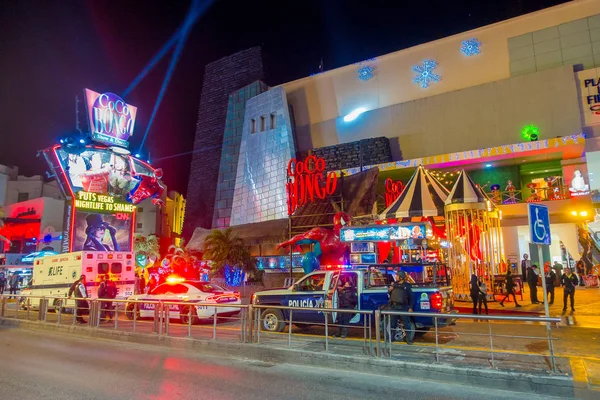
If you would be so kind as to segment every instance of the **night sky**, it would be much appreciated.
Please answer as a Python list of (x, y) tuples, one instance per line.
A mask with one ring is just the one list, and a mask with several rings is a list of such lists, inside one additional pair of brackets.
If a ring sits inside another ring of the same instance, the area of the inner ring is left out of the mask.
[[(269, 84), (273, 85), (306, 76), (317, 71), (322, 57), (325, 71), (565, 2), (565, 0), (525, 0), (383, 1), (325, 0), (249, 1), (217, 0), (198, 21), (190, 34), (156, 118), (150, 129), (146, 147), (154, 159), (192, 150), (204, 65), (215, 60), (251, 46), (260, 45), (278, 61)], [(114, 0), (37, 0), (0, 0), (0, 164), (16, 165), (24, 175), (44, 174), (46, 164), (36, 157), (36, 151), (56, 143), (59, 137), (75, 131), (75, 95), (82, 97), (84, 88), (121, 94), (183, 21), (190, 5), (190, 1)], [(124, 100), (139, 108), (135, 132), (130, 141), (135, 150), (145, 131), (171, 56), (172, 50)], [(154, 163), (165, 170), (165, 182), (170, 188), (186, 193), (191, 154)], [(86, 118), (81, 115), (82, 127)]]

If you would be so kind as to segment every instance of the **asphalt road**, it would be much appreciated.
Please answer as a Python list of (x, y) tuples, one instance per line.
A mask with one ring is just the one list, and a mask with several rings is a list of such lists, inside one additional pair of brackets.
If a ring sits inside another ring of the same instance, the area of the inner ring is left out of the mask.
[[(146, 399), (160, 400), (175, 399), (256, 400), (275, 399), (396, 399), (400, 398), (421, 399), (502, 399), (520, 397), (524, 394), (401, 378), (396, 378), (294, 365), (278, 365), (239, 359), (223, 359), (170, 349), (148, 346), (28, 331), (14, 328), (0, 328), (0, 399), (38, 400), (47, 399), (79, 400)], [(548, 398), (527, 394), (528, 400)]]

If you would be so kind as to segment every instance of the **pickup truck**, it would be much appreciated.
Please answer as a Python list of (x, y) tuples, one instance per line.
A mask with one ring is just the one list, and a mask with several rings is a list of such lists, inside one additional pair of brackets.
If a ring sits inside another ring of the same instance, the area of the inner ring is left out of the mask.
[[(333, 290), (338, 280), (346, 281), (350, 279), (357, 290), (358, 303), (356, 310), (377, 310), (388, 303), (388, 279), (377, 269), (361, 270), (315, 271), (306, 275), (289, 288), (267, 290), (255, 293), (250, 301), (255, 305), (273, 305), (273, 308), (264, 309), (261, 314), (261, 329), (265, 331), (280, 332), (284, 330), (289, 317), (289, 311), (277, 308), (282, 306), (295, 307), (300, 307), (307, 310), (293, 312), (293, 323), (312, 324), (324, 324), (324, 314), (319, 312), (318, 308), (337, 308), (337, 291)], [(446, 313), (454, 313), (453, 291), (451, 286), (413, 285), (413, 291), (415, 306), (413, 310), (417, 312)], [(426, 317), (414, 317), (412, 321), (421, 334), (434, 326), (434, 319)], [(349, 323), (362, 326), (364, 322), (362, 314), (355, 314)], [(438, 326), (443, 327), (455, 321), (448, 319), (439, 319)], [(394, 335), (397, 339), (404, 332)], [(398, 326), (397, 332), (403, 330)]]

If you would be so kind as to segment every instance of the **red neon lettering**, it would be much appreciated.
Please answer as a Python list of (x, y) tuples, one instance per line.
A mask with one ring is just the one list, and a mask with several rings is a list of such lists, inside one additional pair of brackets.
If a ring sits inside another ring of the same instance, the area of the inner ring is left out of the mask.
[(288, 179), (288, 183), (286, 183), (286, 191), (288, 198), (288, 214), (292, 215), (298, 207), (302, 206), (310, 202), (314, 202), (315, 198), (323, 200), (325, 197), (334, 193), (337, 187), (337, 176), (334, 171), (329, 172), (324, 176), (326, 169), (326, 161), (311, 154), (303, 162), (293, 158), (289, 161), (287, 169)]
[(404, 184), (400, 181), (394, 182), (391, 178), (387, 178), (385, 182), (385, 190), (386, 188), (385, 196), (385, 200), (386, 208), (388, 207), (400, 196), (404, 189)]

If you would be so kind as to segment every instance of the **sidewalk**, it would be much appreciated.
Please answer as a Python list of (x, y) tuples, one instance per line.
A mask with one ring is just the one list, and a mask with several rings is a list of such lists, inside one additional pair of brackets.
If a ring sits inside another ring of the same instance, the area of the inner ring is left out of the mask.
[[(575, 294), (575, 312), (570, 311), (570, 302), (567, 306), (567, 312), (563, 314), (563, 300), (564, 290), (560, 286), (555, 289), (555, 297), (554, 304), (549, 306), (550, 316), (556, 317), (565, 316), (590, 317), (596, 317), (600, 319), (600, 288), (590, 288), (578, 287)], [(496, 302), (488, 302), (489, 313), (493, 315), (522, 314), (530, 315), (533, 314), (543, 315), (545, 311), (543, 303), (537, 304), (531, 304), (528, 288), (522, 297), (517, 294), (517, 301), (523, 307), (517, 308), (512, 301), (512, 297), (504, 303), (504, 307), (500, 306), (500, 302), (505, 296), (496, 295)], [(468, 314), (472, 313), (472, 304), (465, 302), (455, 302), (455, 308), (462, 313)], [(539, 286), (537, 289), (538, 300), (543, 301), (543, 289)], [(599, 323), (596, 327), (600, 327)]]

